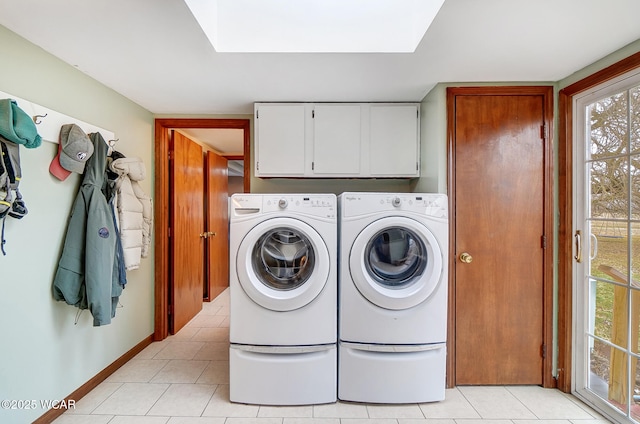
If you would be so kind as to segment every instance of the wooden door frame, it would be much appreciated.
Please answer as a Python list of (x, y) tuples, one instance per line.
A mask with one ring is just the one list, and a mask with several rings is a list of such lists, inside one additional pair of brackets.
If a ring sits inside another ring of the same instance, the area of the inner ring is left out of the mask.
[(543, 253), (543, 342), (546, 347), (546, 354), (543, 358), (542, 373), (543, 387), (556, 387), (556, 382), (552, 374), (553, 356), (553, 261), (554, 257), (553, 216), (553, 109), (553, 86), (482, 86), (478, 87), (447, 87), (447, 138), (448, 160), (448, 184), (450, 216), (449, 236), (451, 241), (449, 249), (449, 289), (448, 312), (447, 386), (451, 388), (455, 387), (455, 335), (456, 312), (455, 307), (455, 290), (456, 286), (455, 263), (456, 216), (455, 181), (455, 97), (459, 95), (508, 95), (512, 96), (523, 95), (531, 96), (536, 95), (543, 97), (543, 119), (545, 127), (544, 141), (544, 174), (543, 191), (544, 235), (546, 239), (546, 248)]
[(169, 190), (169, 143), (168, 130), (184, 128), (211, 128), (242, 129), (244, 133), (243, 141), (244, 149), (244, 188), (247, 193), (250, 188), (250, 119), (199, 119), (195, 118), (177, 119), (155, 119), (154, 165), (155, 169), (154, 196), (154, 244), (155, 252), (154, 265), (155, 269), (154, 276), (155, 307), (154, 314), (154, 341), (160, 341), (167, 337), (169, 333), (168, 317), (169, 263), (169, 239), (168, 235), (170, 195)]
[(573, 104), (574, 96), (596, 86), (640, 67), (640, 52), (632, 55), (601, 70), (560, 90), (558, 99), (559, 119), (559, 135), (558, 139), (559, 187), (558, 262), (558, 388), (569, 394), (572, 390), (573, 344), (573, 192)]

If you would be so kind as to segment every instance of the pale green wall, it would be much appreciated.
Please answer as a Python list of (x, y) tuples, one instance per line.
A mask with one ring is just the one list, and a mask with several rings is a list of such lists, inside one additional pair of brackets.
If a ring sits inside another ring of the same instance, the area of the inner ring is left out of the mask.
[(420, 129), (421, 133), (421, 177), (414, 182), (413, 192), (428, 192), (447, 193), (447, 140), (446, 131), (447, 127), (446, 102), (446, 86), (438, 83), (426, 96), (421, 103), (421, 124)]
[(410, 180), (382, 179), (282, 179), (275, 178), (269, 179), (252, 178), (252, 182), (251, 191), (257, 193), (333, 193), (337, 195), (343, 192), (352, 191), (371, 191), (390, 192), (410, 192)]
[[(6, 219), (7, 256), (0, 255), (0, 321), (3, 329), (0, 347), (0, 399), (37, 400), (63, 399), (152, 333), (154, 297), (152, 256), (142, 260), (141, 269), (128, 272), (129, 282), (121, 298), (121, 305), (112, 324), (94, 329), (89, 311), (82, 313), (76, 325), (76, 308), (53, 300), (51, 286), (63, 242), (68, 216), (80, 182), (80, 175), (74, 173), (64, 182), (55, 179), (48, 173), (48, 167), (57, 150), (57, 144), (45, 142), (38, 149), (21, 149), (23, 180), (20, 186), (30, 212), (22, 220)], [(147, 111), (82, 73), (0, 26), (0, 90), (115, 133), (119, 141), (116, 148), (127, 156), (139, 156), (147, 165), (147, 179), (142, 183), (144, 191), (153, 196), (153, 116)], [(0, 422), (20, 424), (30, 422), (47, 411), (38, 409), (17, 411), (0, 409)]]

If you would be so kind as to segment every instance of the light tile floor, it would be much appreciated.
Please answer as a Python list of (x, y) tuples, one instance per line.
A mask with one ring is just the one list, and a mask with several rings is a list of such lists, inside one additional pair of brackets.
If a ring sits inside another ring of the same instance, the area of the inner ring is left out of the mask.
[(235, 404), (229, 401), (228, 345), (229, 307), (228, 289), (212, 302), (203, 304), (203, 311), (178, 333), (160, 342), (154, 342), (78, 402), (74, 410), (70, 410), (55, 420), (55, 424), (261, 424), (549, 424), (597, 424), (609, 422), (575, 398), (560, 391), (533, 386), (483, 387), (460, 387), (447, 390), (444, 402), (402, 405), (383, 405), (341, 402), (325, 405), (282, 407)]

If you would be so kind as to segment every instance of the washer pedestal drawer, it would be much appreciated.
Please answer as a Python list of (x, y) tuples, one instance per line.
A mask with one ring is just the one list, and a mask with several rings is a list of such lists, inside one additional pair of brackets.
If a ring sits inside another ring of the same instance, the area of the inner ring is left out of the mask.
[(444, 400), (445, 390), (446, 342), (428, 345), (399, 346), (387, 345), (373, 345), (339, 342), (338, 396), (339, 400), (372, 403), (418, 403)]
[(337, 348), (335, 344), (311, 346), (266, 347), (231, 344), (230, 349), (230, 398), (231, 402), (265, 405), (305, 405), (337, 402)]

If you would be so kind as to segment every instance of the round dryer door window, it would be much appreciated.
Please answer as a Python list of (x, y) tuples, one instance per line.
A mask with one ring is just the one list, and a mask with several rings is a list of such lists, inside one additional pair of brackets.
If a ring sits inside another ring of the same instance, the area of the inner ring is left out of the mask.
[(322, 291), (328, 280), (330, 263), (329, 254), (326, 245), (318, 232), (305, 222), (292, 218), (274, 218), (260, 223), (251, 229), (240, 244), (237, 257), (237, 271), (240, 284), (249, 297), (260, 306), (277, 311), (288, 311), (300, 308), (311, 302)]
[(415, 220), (403, 217), (388, 217), (376, 221), (367, 226), (357, 237), (352, 245), (349, 264), (353, 282), (362, 295), (372, 303), (382, 308), (394, 310), (408, 309), (419, 304), (429, 297), (440, 282), (443, 263), (443, 255), (435, 237), (426, 226)]

